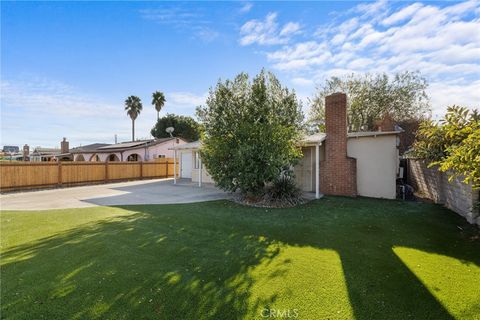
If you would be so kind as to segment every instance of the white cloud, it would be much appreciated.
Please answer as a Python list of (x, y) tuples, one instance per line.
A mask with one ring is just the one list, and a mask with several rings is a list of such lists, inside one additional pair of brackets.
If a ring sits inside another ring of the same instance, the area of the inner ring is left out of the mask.
[(387, 0), (380, 0), (367, 3), (362, 3), (353, 8), (350, 12), (358, 13), (361, 18), (368, 18), (376, 22), (381, 21), (387, 14), (388, 16), (389, 9), (387, 4)]
[(176, 26), (176, 27), (181, 26), (190, 25), (196, 23), (204, 23), (206, 22), (203, 18), (202, 14), (196, 11), (191, 11), (184, 8), (178, 7), (166, 7), (168, 8), (152, 9), (143, 9), (139, 11), (142, 18), (153, 21), (163, 24), (168, 24)]
[[(103, 100), (98, 97), (87, 94), (72, 86), (56, 81), (35, 77), (30, 77), (26, 79), (2, 80), (1, 84), (2, 124), (2, 143), (13, 143), (20, 144), (27, 143), (32, 146), (43, 145), (51, 145), (52, 141), (59, 141), (63, 137), (67, 137), (73, 145), (84, 144), (92, 142), (112, 142), (114, 134), (118, 134), (120, 139), (129, 139), (130, 122), (124, 112), (123, 99), (114, 104)], [(148, 136), (149, 125), (145, 126), (139, 116), (137, 130), (138, 136)], [(15, 130), (7, 130), (10, 126), (15, 126)], [(152, 120), (154, 115), (152, 111)]]
[(442, 116), (445, 112), (448, 106), (455, 104), (473, 109), (475, 108), (480, 109), (480, 79), (467, 85), (460, 83), (459, 84), (453, 83), (436, 82), (431, 84), (428, 90), (430, 95), (433, 108), (432, 112), (433, 116)]
[(207, 96), (206, 94), (199, 96), (201, 95), (196, 95), (192, 93), (186, 92), (172, 92), (168, 94), (169, 101), (168, 102), (174, 105), (187, 107), (189, 106), (193, 108), (194, 111), (195, 107), (204, 104), (206, 100)]
[(346, 38), (346, 35), (344, 34), (338, 33), (340, 34), (335, 35), (331, 41), (332, 44), (334, 45), (338, 45), (342, 43), (343, 43)]
[(75, 117), (93, 117), (107, 113), (115, 110), (115, 106), (101, 101), (97, 98), (86, 95), (82, 95), (77, 93), (74, 88), (62, 83), (43, 79), (37, 78), (27, 81), (13, 81), (1, 80), (1, 99), (2, 105), (8, 105), (12, 107), (23, 109), (30, 112), (37, 112)]
[(374, 63), (375, 62), (371, 59), (367, 58), (359, 58), (354, 60), (353, 60), (348, 63), (348, 68), (356, 70), (361, 70), (366, 68)]
[(283, 27), (279, 34), (281, 37), (284, 36), (289, 36), (289, 35), (297, 33), (301, 28), (300, 24), (299, 23), (289, 22)]
[(450, 15), (457, 16), (476, 10), (478, 10), (478, 1), (476, 0), (469, 0), (471, 1), (467, 1), (459, 3), (458, 4), (447, 7), (443, 10), (446, 13)]
[[(80, 89), (61, 82), (31, 76), (27, 78), (1, 81), (1, 98), (0, 102), (2, 106), (1, 127), (1, 139), (3, 144), (22, 144), (51, 146), (52, 141), (59, 141), (63, 136), (70, 140), (72, 146), (97, 142), (113, 143), (113, 136), (117, 133), (119, 141), (129, 141), (131, 132), (131, 122), (124, 109), (124, 96), (108, 101), (84, 92)], [(198, 95), (188, 92), (166, 92), (167, 103), (161, 113), (170, 112), (185, 115), (194, 115), (195, 107), (205, 102), (206, 94)], [(150, 103), (150, 96), (144, 97), (140, 96), (143, 102), (143, 110), (135, 122), (137, 138), (150, 138), (150, 129), (154, 126), (156, 119), (156, 111)]]
[(311, 58), (328, 51), (328, 47), (325, 43), (321, 43), (314, 41), (310, 41), (308, 42), (302, 42), (297, 44), (293, 46), (287, 46), (277, 51), (267, 54), (268, 59), (273, 60), (293, 60), (305, 58)]
[(363, 48), (369, 45), (373, 44), (378, 43), (385, 37), (385, 33), (373, 31), (372, 32), (362, 38), (358, 45), (359, 48)]
[(354, 17), (342, 23), (338, 28), (338, 29), (342, 34), (351, 32), (352, 30), (358, 26), (359, 20), (357, 17)]
[(362, 14), (374, 15), (383, 10), (385, 6), (386, 2), (385, 0), (379, 0), (381, 1), (377, 1), (366, 3), (362, 3), (356, 6), (353, 10), (354, 12), (358, 12)]
[(432, 105), (435, 110), (442, 110), (444, 104), (461, 103), (468, 106), (480, 103), (478, 96), (469, 92), (480, 81), (480, 19), (477, 14), (480, 10), (480, 1), (469, 1), (440, 6), (420, 3), (393, 5), (384, 1), (377, 2), (358, 5), (346, 14), (342, 14), (330, 23), (317, 29), (310, 37), (303, 31), (304, 41), (289, 43), (280, 48), (266, 52), (266, 56), (272, 67), (287, 74), (294, 85), (302, 86), (302, 79), (310, 79), (316, 83), (323, 82), (325, 78), (359, 72), (385, 72), (389, 74), (406, 71), (420, 71), (432, 85)]
[(290, 22), (286, 23), (281, 29), (277, 21), (277, 13), (271, 11), (264, 20), (257, 20), (255, 19), (247, 21), (240, 29), (240, 44), (244, 46), (253, 44), (264, 45), (275, 45), (288, 43), (292, 36), (300, 31), (301, 27), (298, 23)]
[(401, 10), (394, 13), (386, 18), (382, 21), (382, 24), (387, 26), (390, 25), (400, 22), (404, 21), (405, 19), (409, 18), (420, 9), (420, 8), (424, 6), (420, 3), (415, 3)]
[(308, 41), (310, 42), (305, 42), (292, 46), (286, 46), (277, 51), (267, 54), (267, 58), (271, 61), (275, 62), (274, 67), (280, 70), (289, 70), (304, 69), (310, 66), (322, 64), (323, 63), (331, 58), (331, 54), (326, 43), (319, 43), (315, 41)]
[(308, 87), (313, 85), (314, 84), (313, 80), (300, 77), (296, 77), (291, 80), (293, 84), (300, 86)]
[(480, 57), (480, 48), (473, 43), (465, 45), (460, 45), (454, 44), (450, 46), (431, 53), (427, 53), (426, 55), (431, 61), (445, 63), (455, 64), (459, 63), (472, 62), (479, 61)]
[(203, 26), (196, 26), (198, 27), (194, 27), (194, 32), (195, 36), (203, 41), (208, 43), (213, 41), (219, 37), (220, 33), (213, 29), (209, 27)]
[(248, 2), (246, 3), (241, 7), (240, 12), (241, 13), (247, 13), (252, 9), (253, 5), (252, 3)]
[(169, 7), (157, 9), (143, 9), (138, 11), (143, 19), (155, 22), (164, 25), (169, 25), (176, 29), (189, 32), (196, 38), (208, 43), (219, 37), (220, 33), (216, 30), (213, 27), (212, 21), (206, 19), (205, 15), (202, 11), (189, 9), (177, 6)]

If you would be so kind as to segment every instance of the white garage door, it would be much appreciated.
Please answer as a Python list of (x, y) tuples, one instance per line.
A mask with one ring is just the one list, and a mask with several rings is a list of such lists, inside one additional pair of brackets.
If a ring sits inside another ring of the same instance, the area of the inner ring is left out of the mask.
[(181, 168), (180, 177), (183, 178), (191, 178), (192, 176), (192, 152), (182, 152), (181, 155)]

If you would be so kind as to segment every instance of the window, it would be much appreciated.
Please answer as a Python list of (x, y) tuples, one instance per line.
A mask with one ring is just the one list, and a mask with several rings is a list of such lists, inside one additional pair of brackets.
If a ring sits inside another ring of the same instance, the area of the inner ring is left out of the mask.
[(127, 161), (139, 161), (139, 157), (138, 154), (132, 154), (128, 156)]
[(166, 156), (162, 154), (157, 156), (159, 157), (157, 158), (165, 158)]

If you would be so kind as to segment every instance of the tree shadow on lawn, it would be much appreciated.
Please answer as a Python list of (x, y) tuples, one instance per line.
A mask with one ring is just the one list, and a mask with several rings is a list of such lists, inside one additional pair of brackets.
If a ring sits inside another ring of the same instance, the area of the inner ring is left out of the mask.
[[(479, 243), (466, 240), (455, 226), (465, 224), (461, 218), (438, 206), (366, 199), (327, 198), (293, 209), (268, 210), (244, 207), (225, 201), (169, 206), (123, 206), (118, 208), (132, 212), (129, 216), (104, 221), (10, 249), (2, 254), (2, 317), (14, 319), (52, 318), (73, 319), (93, 318), (110, 319), (218, 319), (261, 318), (259, 311), (275, 304), (281, 297), (274, 290), (265, 295), (252, 295), (259, 279), (252, 276), (251, 269), (268, 263), (272, 269), (266, 284), (282, 280), (292, 263), (291, 259), (278, 260), (284, 247), (331, 249), (339, 254), (353, 315), (356, 319), (452, 319), (451, 315), (393, 251), (393, 247), (406, 247), (457, 258), (467, 264), (480, 265)], [(473, 317), (478, 308), (474, 305), (469, 316)]]
[[(128, 216), (93, 224), (11, 249), (2, 254), (2, 318), (19, 319), (176, 319), (236, 318), (247, 312), (245, 303), (252, 281), (246, 271), (249, 266), (258, 264), (261, 259), (273, 259), (279, 251), (268, 248), (269, 243), (250, 235), (237, 233), (234, 226), (216, 226), (214, 221), (204, 222), (200, 220), (189, 221), (189, 215), (198, 209), (194, 206), (184, 206), (186, 213), (177, 212), (169, 213), (169, 205), (158, 210), (130, 207), (126, 207), (132, 214)], [(275, 296), (267, 300), (255, 301), (258, 306), (273, 303)]]

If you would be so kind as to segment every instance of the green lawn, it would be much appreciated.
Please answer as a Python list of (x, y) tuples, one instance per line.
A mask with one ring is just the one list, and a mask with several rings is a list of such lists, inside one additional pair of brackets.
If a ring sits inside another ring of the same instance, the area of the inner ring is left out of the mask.
[(262, 312), (289, 312), (301, 319), (480, 319), (480, 243), (477, 230), (451, 211), (436, 205), (367, 199), (353, 199), (328, 197), (293, 209), (262, 209), (245, 207), (225, 201), (192, 204), (110, 207), (30, 212), (1, 212), (1, 255), (1, 305), (3, 319), (262, 319)]

